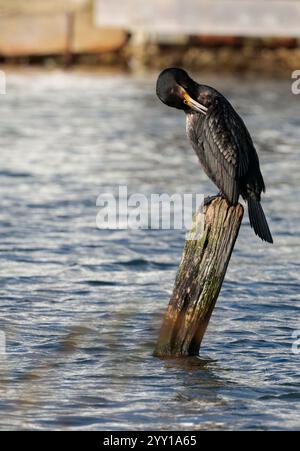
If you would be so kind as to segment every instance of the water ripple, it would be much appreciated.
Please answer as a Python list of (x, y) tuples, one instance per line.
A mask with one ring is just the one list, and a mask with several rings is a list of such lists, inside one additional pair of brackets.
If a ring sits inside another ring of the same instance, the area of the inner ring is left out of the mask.
[[(221, 294), (202, 347), (201, 358), (159, 360), (151, 356), (180, 260), (184, 238), (183, 232), (153, 231), (99, 231), (95, 226), (97, 196), (109, 186), (127, 184), (133, 193), (215, 192), (213, 185), (207, 180), (185, 138), (183, 116), (161, 105), (154, 96), (154, 77), (142, 78), (81, 73), (10, 72), (8, 76), (8, 94), (1, 99), (0, 110), (1, 178), (0, 245), (1, 328), (7, 336), (7, 354), (0, 356), (0, 429), (177, 430), (234, 429), (300, 429), (300, 398), (299, 355), (292, 354), (293, 332), (299, 329), (300, 259), (299, 183), (300, 156), (299, 99), (291, 95), (289, 82), (244, 80), (242, 84), (233, 78), (204, 77), (203, 82), (214, 85), (228, 95), (243, 114), (257, 145), (268, 189), (264, 205), (275, 239), (274, 247), (264, 245), (256, 239), (245, 218)], [(106, 98), (105, 110), (100, 99)]]

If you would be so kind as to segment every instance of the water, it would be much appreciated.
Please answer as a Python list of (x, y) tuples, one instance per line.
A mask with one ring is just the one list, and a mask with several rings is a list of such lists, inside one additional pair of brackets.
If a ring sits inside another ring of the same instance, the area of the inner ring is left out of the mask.
[(0, 229), (1, 237), (0, 260), (1, 314), (0, 329), (6, 333), (7, 353), (0, 358), (0, 429), (181, 430), (224, 429), (296, 429), (300, 427), (300, 356), (292, 352), (293, 332), (300, 329), (299, 283), (300, 253), (299, 189), (300, 135), (299, 98), (291, 94), (290, 81), (237, 80), (204, 76), (202, 81), (212, 84), (229, 96), (242, 114), (255, 138), (268, 190), (263, 202), (275, 240), (274, 246), (265, 245), (255, 237), (245, 218), (220, 297), (203, 343), (200, 357), (165, 361), (151, 356), (182, 252), (184, 234), (179, 231), (99, 231), (95, 225), (97, 196), (108, 186), (127, 184), (132, 192), (197, 192), (215, 193), (215, 189), (202, 172), (184, 135), (184, 116), (161, 105), (154, 96), (154, 77), (85, 73), (8, 72), (8, 94), (0, 97), (1, 192)]

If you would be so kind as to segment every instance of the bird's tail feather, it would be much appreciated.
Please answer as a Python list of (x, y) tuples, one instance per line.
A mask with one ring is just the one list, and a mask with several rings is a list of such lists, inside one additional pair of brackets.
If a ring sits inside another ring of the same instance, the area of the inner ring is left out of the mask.
[(248, 207), (250, 223), (251, 226), (254, 230), (255, 234), (259, 236), (262, 240), (273, 244), (273, 239), (262, 207), (259, 200), (254, 197), (248, 197)]

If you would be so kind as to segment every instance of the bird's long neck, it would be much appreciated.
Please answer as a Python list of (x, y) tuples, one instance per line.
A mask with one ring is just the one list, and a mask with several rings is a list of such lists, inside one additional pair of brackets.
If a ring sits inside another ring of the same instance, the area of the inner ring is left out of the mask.
[(197, 91), (196, 95), (197, 97), (197, 101), (203, 105), (207, 108), (209, 108), (214, 102), (217, 98), (221, 96), (221, 94), (213, 88), (209, 86), (203, 85), (197, 85)]

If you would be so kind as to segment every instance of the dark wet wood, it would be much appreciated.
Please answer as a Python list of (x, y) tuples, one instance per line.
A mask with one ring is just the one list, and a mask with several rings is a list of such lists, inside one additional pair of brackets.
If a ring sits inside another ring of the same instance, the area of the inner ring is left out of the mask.
[(185, 244), (183, 255), (176, 278), (175, 285), (160, 333), (159, 339), (154, 352), (155, 356), (164, 357), (198, 355), (201, 343), (217, 300), (222, 285), (243, 217), (244, 210), (241, 203), (234, 207), (229, 205), (225, 199), (217, 198), (205, 209), (204, 214), (197, 214), (194, 220), (194, 224), (190, 235)]

